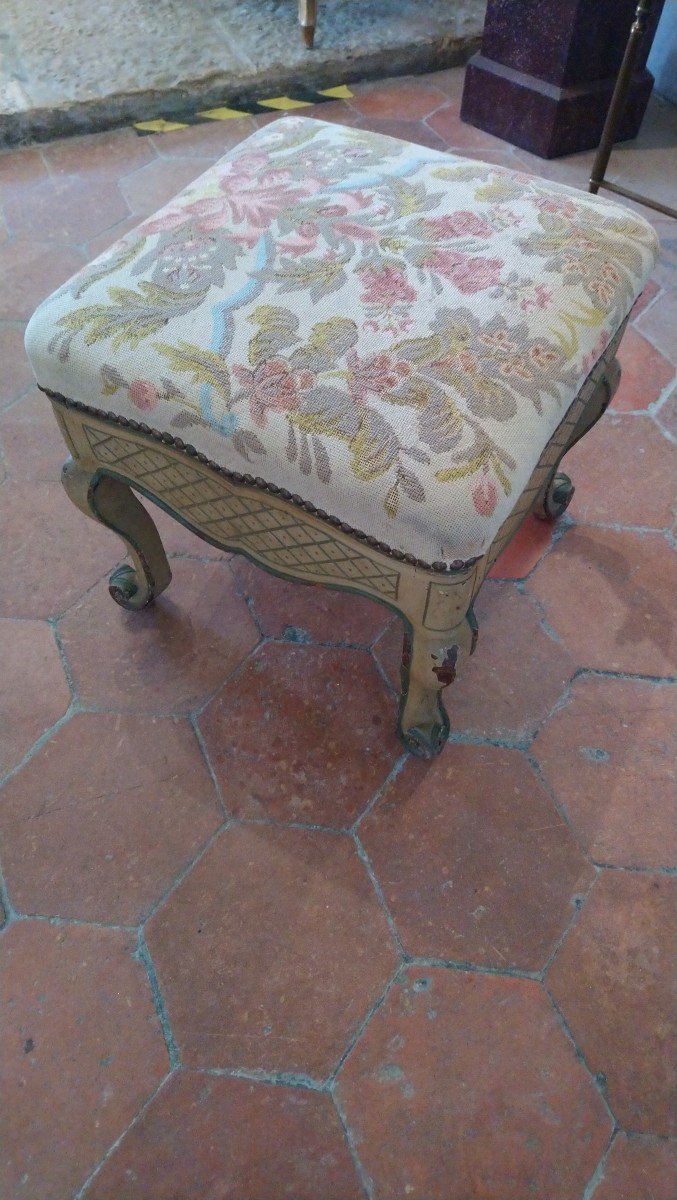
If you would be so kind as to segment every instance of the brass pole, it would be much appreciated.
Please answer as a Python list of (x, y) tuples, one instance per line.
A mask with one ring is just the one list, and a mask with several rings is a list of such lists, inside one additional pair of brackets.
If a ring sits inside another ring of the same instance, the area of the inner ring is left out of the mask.
[(316, 25), (316, 20), (317, 0), (299, 0), (299, 22), (302, 29), (302, 33), (305, 44), (308, 49), (312, 49), (313, 45)]
[(589, 192), (596, 194), (602, 187), (612, 192), (630, 199), (673, 218), (677, 218), (677, 210), (615, 184), (605, 181), (605, 175), (614, 144), (617, 126), (624, 112), (636, 60), (645, 31), (653, 0), (639, 0), (622, 63), (605, 122), (599, 147), (592, 168), (589, 183)]

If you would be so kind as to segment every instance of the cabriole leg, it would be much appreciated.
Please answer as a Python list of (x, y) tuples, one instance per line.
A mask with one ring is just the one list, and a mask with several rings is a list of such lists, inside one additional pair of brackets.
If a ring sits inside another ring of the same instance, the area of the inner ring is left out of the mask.
[(621, 370), (619, 362), (614, 358), (609, 363), (584, 408), (567, 445), (534, 503), (533, 508), (534, 515), (543, 520), (555, 520), (561, 516), (567, 508), (574, 494), (575, 487), (568, 475), (558, 470), (562, 458), (596, 423), (604, 413), (615, 393), (620, 382)]
[(449, 721), (441, 699), (442, 690), (452, 682), (465, 659), (474, 651), (477, 637), (477, 625), (472, 608), (458, 625), (446, 633), (433, 633), (421, 627), (406, 631), (402, 663), (402, 694), (399, 723), (400, 736), (408, 750), (419, 757), (432, 758), (441, 751), (449, 733)]
[(134, 610), (143, 608), (164, 591), (171, 579), (171, 573), (161, 540), (154, 523), (129, 486), (111, 477), (83, 468), (73, 459), (69, 457), (62, 470), (62, 483), (71, 501), (86, 515), (113, 530), (121, 537), (133, 562), (133, 566), (126, 564), (116, 569), (110, 577), (109, 590), (113, 599), (124, 608)]

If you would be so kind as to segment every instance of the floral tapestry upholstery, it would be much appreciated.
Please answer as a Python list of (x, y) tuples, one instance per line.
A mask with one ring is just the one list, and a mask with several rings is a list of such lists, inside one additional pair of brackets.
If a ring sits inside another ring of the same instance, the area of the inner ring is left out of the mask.
[(645, 219), (603, 198), (380, 135), (304, 118), (285, 118), (262, 128), (43, 303), (26, 331), (27, 351), (40, 385), (91, 407), (138, 420), (189, 443), (221, 466), (283, 487), (352, 526), (428, 563), (471, 558), (484, 552), (520, 496), (541, 452), (642, 288), (655, 262), (657, 238)]

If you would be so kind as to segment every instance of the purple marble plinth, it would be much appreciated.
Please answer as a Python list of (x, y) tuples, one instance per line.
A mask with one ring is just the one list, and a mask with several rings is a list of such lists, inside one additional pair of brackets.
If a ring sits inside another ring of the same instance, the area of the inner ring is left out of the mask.
[[(489, 0), (481, 52), (468, 63), (461, 112), (463, 120), (546, 159), (597, 147), (635, 11), (636, 0), (528, 0)], [(637, 136), (654, 81), (645, 64), (664, 0), (655, 0), (618, 137), (623, 140)]]

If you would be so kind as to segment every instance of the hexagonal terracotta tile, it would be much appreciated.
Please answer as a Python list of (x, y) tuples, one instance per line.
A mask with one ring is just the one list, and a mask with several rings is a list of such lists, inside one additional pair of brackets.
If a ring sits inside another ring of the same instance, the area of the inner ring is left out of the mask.
[(554, 534), (554, 528), (552, 522), (540, 520), (529, 513), (514, 536), (498, 558), (489, 572), (489, 578), (498, 579), (523, 579), (530, 573), (551, 546)]
[(658, 534), (641, 534), (603, 529), (575, 528), (566, 532), (528, 580), (526, 587), (543, 605), (547, 619), (571, 651), (577, 666), (662, 676), (677, 674), (677, 631), (673, 599), (677, 592), (677, 556), (667, 540)]
[(460, 102), (453, 101), (441, 107), (431, 116), (426, 119), (426, 124), (443, 139), (449, 147), (463, 156), (476, 152), (484, 151), (488, 158), (488, 153), (493, 151), (497, 152), (501, 160), (512, 165), (513, 169), (520, 170), (519, 164), (513, 161), (510, 151), (505, 142), (478, 128), (461, 121), (460, 116)]
[(16, 480), (26, 480), (58, 482), (62, 465), (67, 457), (68, 452), (47, 398), (35, 388), (0, 416), (0, 445), (10, 477)]
[(673, 290), (667, 290), (662, 296), (660, 302), (652, 305), (640, 316), (636, 323), (637, 330), (648, 338), (669, 361), (677, 366), (677, 346), (675, 342), (675, 329), (677, 322), (677, 293)]
[(16, 147), (0, 152), (0, 195), (4, 198), (12, 192), (23, 187), (31, 187), (36, 183), (47, 176), (47, 169), (42, 157), (42, 147), (33, 146), (31, 147)]
[(0, 776), (13, 768), (30, 749), (34, 742), (67, 711), (71, 697), (63, 667), (51, 629), (46, 624), (30, 621), (13, 621), (0, 619), (0, 660), (3, 668), (0, 672)]
[(408, 953), (488, 966), (539, 970), (570, 919), (574, 898), (587, 892), (595, 876), (525, 759), (518, 752), (489, 747), (449, 744), (431, 765), (410, 759), (358, 830)]
[(677, 687), (610, 678), (585, 677), (574, 680), (569, 701), (555, 712), (537, 736), (531, 751), (542, 767), (545, 776), (592, 857), (599, 862), (625, 866), (656, 867), (677, 866), (677, 831), (674, 820), (674, 798), (677, 793)]
[(677, 439), (677, 387), (675, 387), (667, 397), (661, 406), (654, 415), (661, 428), (668, 432), (675, 439)]
[(296, 1200), (358, 1200), (363, 1196), (338, 1117), (328, 1095), (289, 1087), (252, 1082), (248, 1080), (178, 1072), (166, 1084), (118, 1146), (85, 1192), (87, 1200), (174, 1200), (179, 1196), (239, 1200), (270, 1200), (274, 1197), (292, 1197)]
[(259, 825), (234, 827), (221, 834), (146, 927), (146, 935), (184, 1063), (196, 1067), (237, 1067), (326, 1077), (391, 976), (397, 961), (386, 919), (351, 840), (341, 835)]
[(356, 118), (354, 124), (356, 128), (420, 145), (426, 146), (442, 151), (446, 150), (446, 143), (442, 137), (431, 129), (424, 122), (398, 118), (385, 119), (365, 114), (355, 114)]
[(33, 382), (34, 377), (24, 351), (24, 322), (7, 323), (0, 325), (0, 361), (4, 364), (0, 380), (0, 408), (2, 408), (28, 389)]
[[(479, 628), (477, 648), (454, 682), (443, 694), (452, 732), (516, 741), (527, 740), (556, 703), (574, 672), (576, 665), (568, 650), (545, 631), (537, 613), (528, 598), (520, 594), (511, 583), (488, 582), (483, 585), (474, 606)], [(398, 679), (401, 650), (393, 632), (389, 659), (384, 643), (378, 645), (376, 651), (393, 684)]]
[(674, 1085), (674, 996), (674, 931), (677, 918), (677, 879), (662, 875), (645, 875), (624, 871), (604, 871), (548, 974), (548, 985), (563, 1012), (591, 1070), (605, 1075), (611, 1109), (626, 1130), (668, 1135), (675, 1132)]
[(109, 596), (107, 578), (68, 613), (60, 623), (60, 632), (79, 698), (84, 702), (115, 708), (121, 711), (188, 712), (202, 704), (249, 654), (260, 638), (226, 563), (175, 560), (172, 564), (173, 579), (168, 590), (148, 609), (130, 613), (118, 607)]
[[(568, 513), (578, 521), (607, 524), (639, 525), (658, 529), (673, 528), (677, 519), (677, 505), (674, 482), (677, 471), (677, 453), (675, 448), (649, 416), (619, 416), (609, 412), (601, 422), (571, 450), (563, 465), (577, 487)], [(600, 463), (613, 463), (613, 469), (600, 472)]]
[(595, 1200), (673, 1200), (677, 1192), (677, 1145), (672, 1141), (619, 1134), (615, 1141), (605, 1164), (601, 1181), (592, 1194)]
[(612, 402), (612, 410), (619, 411), (643, 410), (658, 400), (664, 389), (674, 377), (674, 366), (631, 325), (625, 330), (618, 355), (622, 370), (621, 381), (617, 392)]
[(154, 160), (156, 156), (152, 138), (142, 138), (131, 128), (120, 128), (78, 137), (69, 136), (49, 143), (42, 148), (43, 157), (53, 175), (97, 176), (101, 180), (115, 180), (145, 164)]
[(125, 176), (119, 185), (120, 190), (131, 210), (139, 219), (147, 217), (166, 204), (181, 190), (203, 173), (211, 164), (211, 159), (201, 158), (156, 160)]
[(243, 592), (250, 598), (260, 626), (265, 635), (297, 642), (311, 641), (368, 646), (377, 638), (392, 617), (386, 607), (368, 598), (337, 590), (288, 581), (260, 569), (240, 555), (233, 559), (233, 571)]
[(401, 666), (404, 643), (404, 624), (399, 618), (392, 618), (384, 632), (373, 645), (373, 653), (381, 669), (394, 691), (399, 695), (401, 690)]
[(0, 544), (3, 548), (3, 570), (0, 574), (0, 615), (28, 618), (42, 618), (56, 615), (66, 609), (121, 559), (125, 549), (114, 533), (83, 515), (72, 505), (59, 484), (11, 481), (4, 485), (0, 516)]
[(116, 187), (107, 179), (81, 173), (73, 176), (68, 175), (45, 179), (30, 189), (22, 189), (21, 194), (11, 195), (4, 203), (4, 213), (11, 233), (18, 238), (30, 239), (38, 231), (41, 238), (82, 243), (123, 219), (130, 211)]
[(351, 107), (366, 116), (384, 119), (406, 119), (413, 122), (426, 117), (447, 102), (447, 96), (426, 78), (409, 78), (394, 80), (387, 84), (381, 82), (376, 84), (368, 83), (353, 86), (352, 91)]
[(7, 1197), (30, 1196), (31, 1200), (70, 1200), (96, 1166), (110, 1145), (121, 1135), (167, 1072), (168, 1056), (143, 967), (133, 957), (135, 938), (119, 931), (21, 921), (9, 927), (0, 941), (3, 968), (0, 978), (0, 992), (4, 1014), (0, 1044), (3, 1084), (3, 1152), (0, 1162), (0, 1194)]
[(367, 652), (268, 643), (221, 691), (198, 721), (228, 809), (237, 816), (260, 817), (346, 828), (357, 818), (403, 751), (395, 735), (396, 707)]
[(19, 911), (136, 925), (195, 856), (224, 819), (191, 726), (185, 721), (147, 717), (80, 713), (63, 726), (5, 786), (0, 807), (0, 829), (3, 841), (3, 864), (12, 901)]
[[(157, 155), (162, 159), (185, 158), (208, 158), (216, 161), (256, 130), (256, 124), (251, 118), (245, 116), (224, 122), (218, 120), (206, 121), (200, 124), (144, 138), (144, 142), (150, 142)], [(335, 106), (322, 104), (323, 109)]]
[(377, 1200), (469, 1200), (470, 1195), (495, 1200), (524, 1200), (528, 1196), (560, 1200), (579, 1200), (607, 1142), (612, 1125), (592, 1081), (577, 1058), (541, 988), (533, 981), (437, 969), (410, 968), (391, 990), (337, 1077), (337, 1097)]
[(85, 256), (73, 247), (55, 245), (47, 241), (23, 240), (16, 238), (0, 246), (0, 320), (16, 321), (29, 318), (37, 305), (86, 263)]

